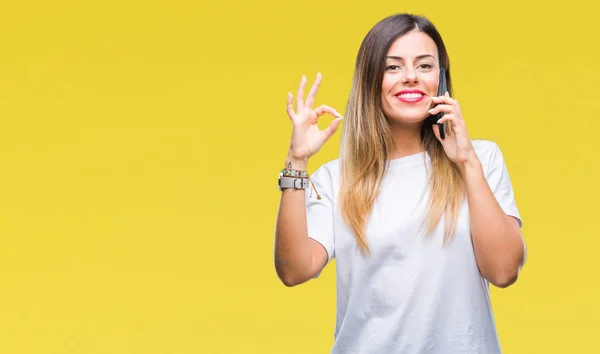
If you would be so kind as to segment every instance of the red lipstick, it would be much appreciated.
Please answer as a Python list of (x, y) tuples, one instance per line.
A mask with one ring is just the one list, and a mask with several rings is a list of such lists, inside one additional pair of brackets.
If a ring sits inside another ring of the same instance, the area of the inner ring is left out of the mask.
[(425, 97), (426, 96), (424, 92), (420, 90), (412, 89), (414, 90), (403, 90), (396, 93), (395, 96), (396, 97), (401, 101), (405, 103), (416, 103), (422, 101)]

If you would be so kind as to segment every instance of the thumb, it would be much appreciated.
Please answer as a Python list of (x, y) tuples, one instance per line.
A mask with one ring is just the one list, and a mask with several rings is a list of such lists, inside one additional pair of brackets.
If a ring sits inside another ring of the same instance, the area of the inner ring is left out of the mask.
[(325, 139), (329, 139), (337, 130), (339, 126), (339, 125), (343, 119), (344, 118), (340, 116), (332, 121), (328, 127), (324, 130)]
[(438, 140), (439, 141), (443, 143), (443, 141), (440, 136), (440, 129), (439, 125), (433, 123), (432, 128), (435, 136)]

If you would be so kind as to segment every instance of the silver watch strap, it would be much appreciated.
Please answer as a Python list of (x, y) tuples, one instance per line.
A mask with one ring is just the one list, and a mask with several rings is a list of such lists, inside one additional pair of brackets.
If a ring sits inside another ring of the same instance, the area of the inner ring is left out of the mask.
[(280, 189), (287, 189), (291, 188), (296, 189), (305, 189), (309, 188), (309, 178), (289, 177), (282, 176), (280, 179), (279, 186)]

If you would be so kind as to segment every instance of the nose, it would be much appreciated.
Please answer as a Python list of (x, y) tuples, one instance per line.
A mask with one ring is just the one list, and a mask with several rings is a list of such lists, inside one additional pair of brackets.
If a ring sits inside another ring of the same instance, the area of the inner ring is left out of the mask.
[(404, 72), (404, 74), (402, 78), (402, 83), (406, 85), (410, 84), (414, 84), (418, 83), (418, 76), (415, 70), (411, 68), (407, 68)]

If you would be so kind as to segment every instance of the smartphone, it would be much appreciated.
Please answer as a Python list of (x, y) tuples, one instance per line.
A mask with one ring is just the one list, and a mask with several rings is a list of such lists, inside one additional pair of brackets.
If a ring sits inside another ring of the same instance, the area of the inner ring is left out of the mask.
[[(441, 66), (440, 69), (440, 75), (439, 80), (438, 91), (437, 95), (439, 96), (443, 96), (448, 89), (447, 88), (446, 74), (443, 66)], [(444, 139), (445, 137), (446, 128), (447, 122), (438, 125), (441, 139)], [(443, 117), (444, 113), (445, 112), (439, 112), (435, 117), (435, 122), (436, 122)]]

